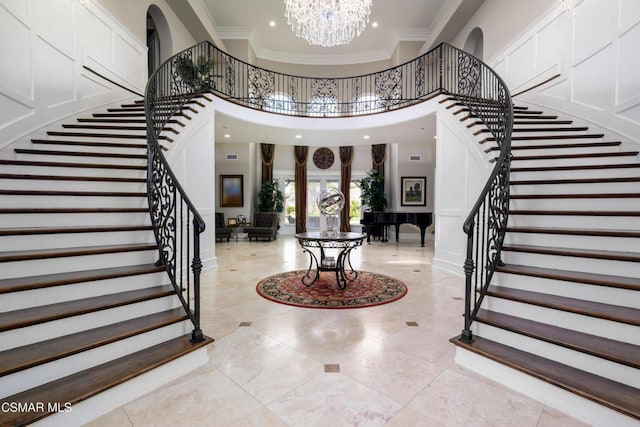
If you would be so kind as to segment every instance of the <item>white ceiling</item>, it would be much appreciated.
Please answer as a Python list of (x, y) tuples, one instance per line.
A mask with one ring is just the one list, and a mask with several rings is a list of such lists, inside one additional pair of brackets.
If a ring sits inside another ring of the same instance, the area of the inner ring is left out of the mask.
[[(295, 36), (286, 21), (284, 0), (193, 0), (187, 1), (167, 0), (179, 16), (195, 16), (190, 12), (185, 14), (184, 8), (193, 7), (193, 1), (199, 1), (209, 22), (204, 25), (201, 12), (199, 22), (191, 22), (193, 34), (206, 32), (213, 41), (240, 39), (249, 40), (256, 56), (263, 59), (302, 64), (349, 64), (389, 59), (399, 41), (414, 41), (425, 42), (422, 52), (442, 41), (450, 41), (462, 28), (469, 18), (485, 0), (373, 0), (369, 25), (360, 36), (347, 45), (328, 48), (309, 45), (306, 41)], [(429, 118), (413, 119), (402, 124), (374, 127), (366, 130), (332, 130), (331, 119), (326, 119), (327, 125), (324, 130), (285, 129), (277, 126), (257, 125), (220, 113), (216, 113), (216, 141), (244, 143), (255, 142), (294, 144), (315, 146), (328, 145), (360, 145), (364, 143), (412, 143), (432, 141), (435, 134), (435, 119)], [(293, 139), (296, 134), (303, 135), (301, 140)], [(370, 27), (373, 21), (379, 23), (377, 28)], [(369, 140), (363, 140), (364, 134), (369, 134)], [(270, 21), (276, 22), (274, 28), (269, 25)], [(201, 30), (193, 30), (197, 25)]]

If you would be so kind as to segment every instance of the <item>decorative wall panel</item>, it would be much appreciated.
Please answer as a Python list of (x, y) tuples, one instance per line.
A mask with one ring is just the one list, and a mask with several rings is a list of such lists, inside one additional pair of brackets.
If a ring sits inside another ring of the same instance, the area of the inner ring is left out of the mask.
[(610, 106), (611, 102), (610, 98), (612, 87), (612, 79), (606, 78), (612, 74), (613, 58), (613, 50), (611, 46), (608, 46), (594, 54), (575, 66), (573, 72), (573, 100), (578, 103), (595, 109), (604, 110)]
[(30, 16), (33, 27), (38, 29), (38, 35), (50, 44), (68, 55), (73, 55), (74, 46), (73, 39), (73, 31), (72, 4), (67, 0), (47, 0), (47, 7), (41, 7), (41, 1), (32, 0), (30, 4)]
[(637, 99), (640, 94), (640, 55), (636, 54), (628, 54), (631, 52), (637, 52), (640, 45), (640, 24), (633, 27), (621, 36), (619, 42), (617, 60), (617, 66), (618, 72), (616, 90), (616, 98), (615, 102), (616, 106), (627, 102), (636, 98), (636, 102), (640, 101)]
[(533, 37), (528, 39), (511, 53), (508, 58), (510, 64), (517, 64), (517, 67), (513, 67), (510, 77), (510, 83), (517, 87), (527, 82), (530, 78), (530, 70), (535, 69), (535, 56), (529, 53), (535, 50), (535, 45)]
[(615, 9), (615, 2), (609, 0), (605, 2), (598, 0), (583, 0), (576, 9), (573, 15), (574, 27), (574, 63), (582, 62), (585, 59), (609, 44), (614, 36), (615, 21), (614, 17)]
[(30, 74), (31, 76), (30, 45), (30, 32), (29, 28), (6, 9), (0, 6), (0, 47), (3, 57), (3, 64), (0, 68), (0, 83), (6, 87), (11, 91), (18, 93), (30, 99), (32, 95)]
[(74, 60), (39, 38), (38, 37), (34, 43), (33, 57), (34, 63), (34, 81), (35, 97), (39, 103), (48, 108), (67, 102), (73, 101), (75, 97), (74, 82), (75, 78), (74, 73)]

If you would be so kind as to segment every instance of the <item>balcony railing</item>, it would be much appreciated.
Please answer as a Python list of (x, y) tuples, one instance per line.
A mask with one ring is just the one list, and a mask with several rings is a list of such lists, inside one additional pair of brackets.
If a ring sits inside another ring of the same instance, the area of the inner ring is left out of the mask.
[[(166, 265), (176, 289), (185, 289), (179, 281), (189, 269), (183, 264), (191, 255), (193, 284), (193, 296), (181, 299), (195, 324), (194, 337), (199, 336), (199, 274), (201, 266), (199, 251), (199, 234), (204, 228), (204, 223), (172, 173), (158, 144), (158, 137), (170, 119), (181, 111), (185, 103), (199, 93), (212, 93), (231, 102), (250, 108), (272, 113), (305, 117), (337, 118), (382, 113), (413, 105), (442, 94), (451, 97), (491, 131), (501, 151), (490, 178), (464, 224), (464, 231), (467, 235), (467, 258), (464, 265), (466, 281), (465, 322), (461, 340), (473, 340), (470, 327), (479, 309), (496, 266), (500, 263), (500, 252), (506, 229), (509, 198), (509, 178), (513, 113), (510, 95), (506, 85), (494, 71), (472, 55), (446, 44), (441, 45), (411, 61), (383, 71), (352, 77), (306, 77), (284, 74), (251, 65), (229, 55), (207, 42), (202, 42), (177, 54), (164, 63), (151, 77), (146, 90), (146, 104), (149, 147), (149, 202), (152, 212), (152, 218), (161, 251), (161, 262)], [(194, 300), (194, 309), (189, 305)]]

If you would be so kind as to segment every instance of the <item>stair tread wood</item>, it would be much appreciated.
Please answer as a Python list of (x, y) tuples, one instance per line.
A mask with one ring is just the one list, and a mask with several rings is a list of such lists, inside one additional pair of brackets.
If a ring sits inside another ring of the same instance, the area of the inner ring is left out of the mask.
[(133, 165), (117, 164), (95, 163), (85, 163), (63, 162), (40, 161), (26, 160), (16, 160), (0, 159), (0, 164), (4, 165), (25, 166), (50, 167), (97, 169), (113, 169), (136, 170), (146, 171), (146, 165)]
[(110, 182), (142, 183), (146, 183), (147, 182), (146, 178), (109, 177), (99, 176), (86, 176), (54, 175), (26, 174), (18, 174), (0, 173), (0, 179), (17, 179), (34, 180), (57, 181), (87, 181)]
[(148, 145), (141, 143), (121, 143), (111, 142), (89, 141), (75, 141), (61, 140), (39, 139), (32, 139), (31, 142), (37, 145), (62, 145), (71, 146), (94, 147), (100, 147), (138, 149), (146, 149)]
[[(515, 127), (512, 129), (512, 133), (516, 133), (541, 132), (583, 132), (588, 130), (588, 127), (584, 126), (575, 126), (571, 127), (553, 126), (551, 127), (547, 126), (542, 127), (537, 127), (521, 128)], [(473, 135), (477, 135), (483, 133), (489, 133), (492, 131), (488, 128), (484, 128), (476, 131)], [(581, 135), (573, 135), (577, 138), (581, 138)], [(545, 139), (542, 136), (541, 139)]]
[(507, 264), (507, 265), (497, 267), (496, 271), (502, 273), (515, 274), (548, 279), (581, 283), (599, 286), (603, 286), (640, 291), (640, 278), (635, 278), (574, 271), (554, 269), (522, 265)]
[[(0, 402), (59, 402), (63, 405), (67, 402), (73, 405), (136, 377), (153, 369), (203, 347), (214, 341), (206, 336), (203, 341), (195, 343), (190, 342), (190, 335), (184, 335), (129, 355), (57, 380), (6, 398)], [(32, 423), (51, 414), (47, 412), (33, 411), (35, 412), (18, 412), (5, 414), (6, 422), (11, 425), (20, 425)]]
[[(602, 152), (588, 153), (566, 154), (535, 155), (527, 156), (513, 156), (511, 160), (538, 160), (561, 159), (581, 158), (604, 157), (638, 156), (639, 152), (637, 151), (621, 151), (619, 152)], [(495, 159), (497, 160), (497, 156)]]
[(188, 319), (185, 310), (181, 307), (136, 318), (92, 329), (71, 334), (0, 352), (0, 377), (69, 356), (156, 329)]
[[(578, 135), (574, 134), (559, 134), (537, 135), (516, 136), (512, 136), (511, 141), (522, 141), (545, 140), (572, 139), (584, 139), (601, 138), (605, 136), (602, 132), (598, 134), (582, 134)], [(491, 137), (487, 137), (480, 141), (480, 143), (494, 141), (497, 139), (492, 136)]]
[(640, 168), (640, 162), (636, 163), (605, 164), (583, 165), (570, 165), (548, 166), (524, 167), (511, 167), (511, 172), (546, 172), (557, 171), (580, 170), (595, 170), (618, 169), (627, 169)]
[[(609, 142), (603, 142), (581, 143), (552, 144), (526, 145), (512, 145), (511, 147), (512, 151), (527, 150), (542, 150), (565, 149), (586, 148), (609, 147), (616, 147), (621, 145), (621, 141), (613, 141)], [(484, 150), (485, 154), (493, 151), (500, 151), (500, 147), (494, 146)]]
[(164, 266), (157, 266), (153, 264), (142, 264), (137, 265), (96, 269), (35, 276), (16, 278), (0, 279), (0, 293), (6, 293), (58, 286), (110, 279), (121, 277), (134, 276), (146, 274), (151, 274), (165, 271)]
[(457, 346), (461, 347), (551, 384), (634, 418), (640, 420), (640, 399), (638, 399), (638, 389), (544, 358), (477, 336), (472, 343), (468, 344), (461, 341), (457, 336), (449, 341)]
[(174, 295), (175, 291), (171, 285), (165, 285), (142, 289), (75, 300), (0, 313), (0, 331), (16, 329), (65, 318), (76, 316), (117, 307)]
[(612, 237), (636, 238), (640, 237), (640, 231), (636, 230), (625, 230), (593, 229), (578, 229), (570, 228), (548, 227), (541, 227), (507, 226), (506, 230), (507, 232), (530, 233), (552, 234), (575, 235), (589, 236)]
[(509, 185), (536, 185), (543, 184), (541, 185), (558, 184), (582, 184), (605, 183), (617, 183), (640, 182), (640, 177), (609, 177), (607, 178), (583, 178), (561, 179), (528, 180), (511, 180)]
[(588, 211), (566, 210), (510, 210), (509, 215), (528, 215), (573, 216), (601, 216), (624, 217), (633, 217), (640, 216), (640, 211)]
[(110, 158), (117, 158), (138, 159), (142, 160), (147, 158), (147, 154), (134, 154), (116, 153), (94, 152), (64, 151), (66, 150), (52, 150), (30, 149), (15, 148), (15, 153), (25, 154), (59, 156), (93, 157)]
[(638, 198), (640, 197), (640, 193), (562, 193), (560, 194), (552, 193), (546, 194), (510, 194), (510, 199), (577, 199), (575, 198), (584, 199), (601, 199)]
[(561, 346), (600, 358), (635, 368), (640, 368), (640, 346), (585, 333), (548, 324), (488, 310), (479, 310), (477, 320), (486, 324), (550, 343)]
[(61, 191), (39, 190), (10, 190), (0, 189), (0, 195), (9, 195), (32, 196), (64, 196), (110, 197), (147, 197), (147, 193), (141, 192), (135, 192), (91, 191), (67, 191), (63, 190)]
[(139, 225), (121, 225), (99, 226), (69, 226), (47, 227), (22, 227), (0, 228), (0, 236), (30, 235), (51, 234), (89, 233), (100, 232), (126, 232), (137, 231), (154, 230), (152, 225), (141, 224)]
[(532, 245), (524, 245), (504, 244), (502, 248), (503, 251), (508, 251), (530, 253), (587, 258), (600, 259), (630, 262), (640, 262), (640, 253), (636, 253), (615, 251), (596, 250), (588, 249), (564, 248), (548, 247)]
[(111, 208), (98, 207), (78, 208), (28, 208), (21, 207), (17, 208), (0, 208), (0, 214), (66, 214), (64, 213), (73, 214), (111, 213), (144, 213), (148, 212), (148, 208), (117, 208), (119, 207)]
[(41, 249), (0, 252), (0, 262), (9, 262), (44, 259), (68, 257), (107, 254), (127, 252), (157, 250), (158, 246), (154, 243), (137, 243), (131, 244), (107, 245), (66, 248)]

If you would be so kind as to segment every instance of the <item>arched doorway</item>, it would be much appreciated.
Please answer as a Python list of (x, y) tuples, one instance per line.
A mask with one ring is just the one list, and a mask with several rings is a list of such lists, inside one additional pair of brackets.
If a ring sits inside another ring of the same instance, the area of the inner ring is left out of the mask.
[(465, 42), (464, 46), (464, 50), (479, 59), (483, 61), (483, 32), (479, 27), (475, 27), (469, 34)]
[(169, 25), (164, 15), (158, 6), (152, 5), (147, 9), (146, 22), (146, 28), (148, 55), (148, 74), (149, 76), (159, 67), (162, 62), (170, 57), (172, 53), (172, 42)]

